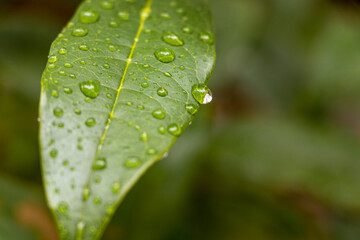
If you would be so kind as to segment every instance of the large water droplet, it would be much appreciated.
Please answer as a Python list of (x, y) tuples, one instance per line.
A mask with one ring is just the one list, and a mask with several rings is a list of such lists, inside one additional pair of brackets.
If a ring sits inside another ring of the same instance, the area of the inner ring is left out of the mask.
[(170, 124), (168, 127), (168, 132), (173, 135), (176, 136), (177, 136), (181, 135), (181, 131), (182, 133), (181, 129), (178, 124)]
[(153, 117), (160, 120), (165, 118), (165, 114), (163, 110), (161, 109), (157, 109), (152, 112)]
[(88, 34), (88, 30), (85, 28), (80, 27), (75, 29), (74, 29), (71, 34), (76, 37), (83, 37), (87, 35)]
[(101, 170), (105, 168), (106, 168), (107, 162), (106, 164), (106, 159), (104, 158), (99, 158), (95, 160), (92, 166), (93, 169), (96, 170)]
[(91, 127), (95, 125), (96, 123), (96, 122), (95, 118), (92, 117), (88, 118), (85, 122), (86, 126)]
[(129, 158), (125, 161), (124, 166), (127, 168), (136, 168), (140, 166), (141, 164), (141, 160), (137, 157), (131, 157)]
[(61, 117), (63, 116), (63, 109), (62, 109), (58, 107), (56, 107), (53, 111), (53, 112), (55, 116), (60, 118)]
[(48, 61), (50, 63), (56, 63), (54, 62), (58, 61), (58, 57), (55, 55), (51, 55), (53, 56), (49, 56)]
[(79, 17), (80, 22), (87, 24), (97, 22), (99, 18), (99, 15), (97, 11), (93, 10), (83, 10), (85, 11), (81, 11)]
[(212, 34), (208, 32), (204, 31), (202, 32), (200, 32), (200, 38), (203, 42), (208, 44), (212, 44), (214, 40)]
[(206, 104), (211, 102), (212, 100), (212, 95), (211, 91), (206, 85), (202, 84), (196, 84), (192, 86), (192, 94), (196, 101), (197, 101), (201, 104)]
[(68, 52), (66, 48), (62, 48), (60, 49), (59, 49), (58, 53), (61, 54), (66, 54)]
[(165, 42), (173, 46), (182, 46), (184, 43), (182, 39), (177, 35), (173, 33), (169, 32), (168, 32), (164, 34), (163, 33), (162, 40)]
[(101, 7), (105, 9), (112, 9), (113, 8), (113, 4), (109, 1), (104, 1), (101, 3)]
[(160, 48), (155, 51), (155, 55), (158, 60), (164, 63), (169, 63), (175, 60), (175, 55), (170, 49), (166, 48)]
[(88, 80), (90, 81), (85, 81), (80, 83), (80, 89), (81, 91), (86, 97), (95, 98), (99, 95), (100, 91), (100, 82), (97, 80)]
[(161, 87), (157, 89), (157, 92), (158, 96), (163, 97), (167, 96), (168, 94), (167, 90), (165, 88)]

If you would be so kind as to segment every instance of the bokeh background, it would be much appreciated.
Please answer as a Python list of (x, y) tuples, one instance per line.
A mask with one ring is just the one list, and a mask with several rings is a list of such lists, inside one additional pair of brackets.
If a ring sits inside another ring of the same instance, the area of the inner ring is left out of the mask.
[[(360, 240), (360, 0), (211, 0), (216, 28), (217, 63), (210, 85), (214, 95), (214, 102), (202, 107), (192, 124), (171, 150), (168, 157), (151, 168), (127, 196), (104, 235), (104, 240), (238, 240)], [(37, 135), (37, 113), (41, 75), (46, 63), (50, 44), (72, 15), (80, 0), (0, 0), (0, 240), (56, 240), (56, 229), (46, 206), (41, 181)]]

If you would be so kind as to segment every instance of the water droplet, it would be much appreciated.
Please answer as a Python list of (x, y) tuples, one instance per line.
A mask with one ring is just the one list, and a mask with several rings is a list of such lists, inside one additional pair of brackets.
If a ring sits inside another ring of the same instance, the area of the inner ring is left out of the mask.
[(68, 68), (72, 68), (74, 66), (70, 63), (66, 63), (65, 62), (64, 67)]
[(63, 91), (68, 94), (71, 94), (72, 93), (72, 89), (68, 87), (63, 87)]
[(200, 32), (200, 38), (203, 42), (208, 44), (212, 44), (214, 40), (212, 34), (208, 32), (202, 31), (204, 32)]
[(114, 182), (112, 185), (111, 190), (113, 194), (117, 194), (119, 191), (121, 187), (121, 184), (118, 182)]
[(185, 66), (182, 65), (178, 68), (181, 70), (185, 70)]
[(186, 10), (183, 8), (178, 8), (177, 10), (176, 8), (176, 13), (180, 15), (185, 15), (186, 14)]
[(102, 199), (100, 196), (95, 196), (93, 200), (93, 202), (95, 205), (99, 205), (101, 203)]
[(146, 107), (143, 107), (145, 106), (139, 105), (138, 104), (137, 109), (142, 110)]
[(63, 109), (59, 108), (61, 107), (56, 107), (53, 111), (53, 112), (55, 116), (60, 118), (61, 117), (63, 116)]
[(106, 63), (102, 66), (106, 69), (110, 69), (110, 65)]
[(158, 60), (164, 63), (169, 63), (175, 60), (175, 55), (170, 49), (166, 48), (160, 48), (155, 51), (155, 55)]
[(79, 49), (84, 51), (88, 51), (89, 49), (88, 45), (84, 44), (81, 44), (79, 47)]
[(145, 142), (148, 141), (148, 136), (147, 132), (142, 132), (140, 135), (140, 140)]
[(190, 114), (193, 115), (198, 111), (198, 107), (196, 105), (192, 104), (186, 104), (185, 109), (186, 107), (186, 111)]
[(66, 76), (66, 72), (64, 71), (59, 71), (59, 75), (64, 76)]
[(132, 106), (134, 104), (131, 102), (127, 102), (126, 105), (128, 106)]
[(91, 10), (83, 10), (85, 11), (81, 11), (79, 17), (80, 22), (84, 23), (85, 24), (94, 23), (98, 21), (99, 17), (99, 15), (97, 11)]
[(75, 114), (80, 115), (82, 112), (80, 109), (76, 108), (75, 107), (74, 112)]
[(161, 109), (155, 109), (152, 113), (153, 117), (160, 120), (165, 118), (165, 112)]
[(87, 201), (87, 200), (90, 195), (90, 190), (88, 186), (86, 186), (83, 190), (83, 201)]
[(76, 75), (74, 74), (69, 74), (70, 78), (76, 78)]
[(101, 3), (101, 7), (105, 9), (112, 9), (113, 8), (113, 4), (109, 1), (104, 1)]
[(95, 98), (99, 95), (100, 91), (100, 82), (97, 80), (88, 80), (90, 81), (85, 81), (81, 83), (80, 84), (80, 89), (83, 94), (87, 97), (91, 98)]
[(149, 86), (148, 82), (144, 82), (140, 85), (144, 88), (147, 88)]
[(51, 55), (53, 56), (49, 56), (48, 61), (50, 63), (54, 63), (59, 60), (57, 56), (55, 55)]
[(107, 98), (112, 99), (112, 95), (109, 93), (107, 93), (106, 96)]
[(168, 33), (164, 33), (162, 37), (162, 40), (167, 43), (173, 46), (182, 46), (184, 43), (182, 39), (177, 35), (171, 32), (166, 32)]
[(76, 227), (76, 240), (81, 240), (83, 239), (83, 235), (85, 227), (85, 223), (82, 221), (78, 222), (78, 223)]
[(173, 135), (176, 136), (177, 136), (181, 135), (181, 131), (182, 133), (181, 129), (178, 124), (170, 124), (168, 127), (168, 132)]
[(119, 19), (124, 20), (128, 20), (129, 18), (129, 13), (125, 11), (119, 11), (121, 12), (117, 12), (119, 13), (117, 14)]
[(52, 96), (56, 98), (60, 97), (59, 96), (59, 94), (57, 90), (52, 90), (51, 93)]
[(193, 29), (191, 27), (187, 26), (183, 26), (182, 29), (183, 32), (187, 34), (189, 34), (193, 33)]
[(55, 158), (57, 157), (58, 153), (59, 152), (55, 149), (52, 149), (50, 152), (50, 157)]
[(61, 49), (57, 52), (60, 54), (66, 54), (68, 52), (66, 48), (59, 48)]
[(129, 158), (125, 161), (124, 166), (127, 168), (136, 168), (140, 166), (141, 164), (141, 160), (137, 157), (131, 157)]
[(59, 203), (57, 208), (59, 213), (62, 214), (66, 214), (68, 212), (69, 208), (67, 203), (65, 202), (61, 202)]
[(151, 148), (147, 149), (147, 154), (150, 155), (155, 155), (157, 152), (158, 151), (154, 148)]
[(168, 72), (164, 72), (164, 76), (168, 77), (172, 77), (172, 74)]
[(165, 88), (161, 87), (157, 89), (157, 92), (158, 96), (163, 97), (167, 96), (168, 94), (167, 90)]
[(171, 15), (167, 13), (164, 12), (160, 14), (160, 18), (161, 17), (165, 19), (171, 19)]
[(76, 37), (83, 37), (87, 35), (88, 34), (88, 30), (85, 28), (80, 27), (75, 29), (74, 29), (71, 34)]
[(97, 170), (101, 170), (105, 168), (106, 168), (107, 162), (106, 164), (106, 159), (104, 158), (97, 158), (94, 162), (92, 166), (92, 169)]
[(211, 102), (212, 100), (212, 94), (209, 88), (204, 84), (196, 84), (192, 86), (192, 94), (196, 101), (197, 101), (201, 104), (206, 104)]
[(158, 129), (158, 132), (161, 134), (165, 134), (166, 132), (166, 128), (164, 126), (160, 126)]
[(91, 127), (95, 125), (96, 124), (96, 120), (92, 117), (88, 118), (85, 122), (86, 126)]
[(119, 25), (116, 21), (112, 20), (111, 20), (109, 24), (110, 27), (115, 28), (119, 27)]

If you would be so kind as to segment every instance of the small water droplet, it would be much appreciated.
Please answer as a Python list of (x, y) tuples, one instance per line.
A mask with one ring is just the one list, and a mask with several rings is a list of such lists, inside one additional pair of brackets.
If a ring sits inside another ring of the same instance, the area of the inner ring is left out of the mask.
[(160, 14), (160, 17), (166, 19), (171, 19), (171, 15), (165, 12), (164, 12)]
[(136, 168), (140, 166), (141, 164), (141, 160), (137, 157), (131, 157), (129, 158), (125, 161), (124, 166), (127, 168)]
[(140, 135), (140, 140), (145, 142), (148, 141), (148, 136), (147, 132), (142, 132)]
[(75, 107), (74, 112), (75, 114), (80, 115), (82, 112), (80, 109), (76, 108)]
[(50, 157), (55, 158), (57, 157), (58, 153), (59, 152), (55, 149), (52, 149), (50, 152)]
[(178, 124), (170, 124), (168, 127), (168, 132), (173, 135), (176, 136), (177, 136), (181, 135), (181, 131), (182, 133), (181, 129)]
[(50, 63), (54, 63), (59, 60), (57, 56), (55, 55), (51, 55), (53, 56), (49, 56), (48, 61)]
[(192, 104), (186, 104), (185, 109), (186, 107), (186, 111), (190, 114), (193, 115), (198, 111), (198, 107), (196, 105)]
[(208, 44), (212, 44), (214, 40), (212, 34), (208, 32), (204, 31), (202, 32), (200, 32), (200, 38), (203, 42)]
[(86, 226), (84, 222), (82, 221), (78, 222), (78, 223), (76, 227), (76, 240), (81, 240), (83, 239), (83, 235), (85, 227)]
[(66, 54), (68, 52), (66, 48), (59, 48), (61, 49), (57, 52), (60, 54)]
[(121, 187), (121, 184), (118, 182), (114, 182), (111, 187), (111, 190), (113, 194), (117, 194), (119, 191)]
[(107, 93), (106, 96), (107, 98), (112, 99), (112, 95), (109, 93)]
[(164, 126), (160, 126), (158, 129), (158, 132), (161, 134), (165, 134), (166, 132), (166, 128)]
[(178, 35), (171, 32), (167, 32), (162, 35), (162, 40), (170, 45), (175, 46), (181, 46), (185, 43), (183, 41)]
[(92, 166), (92, 169), (97, 170), (101, 170), (105, 168), (106, 168), (107, 162), (106, 164), (106, 159), (104, 158), (97, 158), (94, 162)]
[(60, 214), (66, 214), (68, 212), (69, 208), (67, 203), (65, 202), (60, 202), (58, 205), (57, 209)]
[(168, 72), (164, 72), (164, 76), (168, 77), (172, 77), (172, 74)]
[(175, 60), (175, 55), (170, 49), (166, 48), (160, 48), (155, 51), (155, 55), (158, 60), (164, 63), (169, 63)]
[(157, 89), (157, 92), (158, 96), (163, 97), (167, 96), (168, 94), (167, 90), (165, 88), (161, 87)]
[(119, 27), (119, 25), (116, 21), (112, 20), (111, 20), (109, 24), (110, 27), (115, 28)]
[(149, 86), (148, 82), (144, 82), (140, 85), (144, 88), (147, 88)]
[(99, 205), (101, 203), (102, 199), (100, 196), (95, 196), (93, 200), (93, 202), (95, 205)]
[(72, 89), (69, 87), (63, 87), (63, 91), (68, 94), (72, 94)]
[(110, 65), (106, 63), (102, 66), (106, 69), (110, 69)]
[(60, 118), (61, 117), (63, 116), (63, 109), (59, 107), (56, 107), (53, 111), (53, 112), (55, 116)]
[(83, 24), (88, 24), (97, 22), (99, 18), (99, 15), (97, 11), (93, 10), (83, 10), (85, 11), (81, 11), (79, 17), (80, 22), (85, 23)]
[(88, 118), (85, 122), (86, 126), (91, 127), (93, 127), (96, 123), (96, 122), (95, 118), (92, 117)]
[(113, 45), (111, 45), (107, 48), (112, 52), (116, 51), (116, 47)]
[(176, 8), (176, 13), (180, 15), (185, 15), (186, 14), (186, 10), (183, 8), (178, 8), (177, 10)]
[(90, 195), (90, 190), (88, 186), (86, 186), (83, 190), (83, 201), (87, 201), (87, 200)]
[(158, 151), (154, 148), (150, 148), (146, 150), (148, 151), (146, 153), (149, 155), (155, 155), (157, 152)]
[(211, 102), (212, 100), (212, 94), (210, 89), (204, 84), (196, 84), (192, 86), (192, 94), (196, 101), (200, 103), (201, 104), (206, 104)]
[(81, 44), (79, 47), (80, 50), (87, 51), (89, 50), (89, 46), (85, 44)]
[(88, 30), (85, 28), (80, 27), (75, 29), (74, 29), (71, 34), (76, 37), (83, 37), (87, 35), (88, 34)]
[(119, 19), (124, 20), (128, 20), (129, 18), (129, 13), (125, 11), (119, 11), (117, 15)]
[(183, 26), (182, 29), (182, 31), (187, 34), (189, 34), (193, 33), (193, 29), (189, 26), (185, 25), (187, 26)]
[(52, 90), (51, 93), (52, 96), (56, 98), (60, 97), (59, 96), (59, 94), (57, 90)]
[(68, 68), (72, 68), (74, 66), (70, 63), (66, 63), (65, 62), (64, 67)]
[(95, 98), (99, 95), (100, 91), (100, 82), (97, 80), (88, 80), (90, 81), (85, 81), (79, 84), (80, 88), (80, 89), (83, 94), (87, 97), (91, 98)]
[(109, 1), (104, 1), (101, 3), (101, 7), (104, 9), (112, 9), (113, 8), (113, 4)]
[(161, 109), (155, 109), (152, 113), (153, 117), (160, 120), (165, 118), (165, 112)]
[(178, 68), (181, 70), (185, 70), (185, 66), (182, 65)]

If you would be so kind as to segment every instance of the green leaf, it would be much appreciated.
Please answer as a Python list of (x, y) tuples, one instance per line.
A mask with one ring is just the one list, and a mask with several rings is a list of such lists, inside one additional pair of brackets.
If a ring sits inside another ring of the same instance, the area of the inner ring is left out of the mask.
[(54, 42), (51, 48), (48, 63), (43, 75), (40, 108), (40, 132), (43, 174), (49, 205), (55, 216), (62, 239), (99, 239), (107, 223), (126, 194), (142, 174), (155, 162), (163, 157), (172, 145), (190, 123), (199, 106), (192, 94), (193, 90), (197, 100), (202, 103), (211, 101), (211, 94), (206, 85), (213, 68), (215, 56), (211, 20), (208, 5), (201, 0), (183, 0), (179, 2), (163, 0), (132, 0), (104, 1), (94, 0), (84, 2), (71, 21)]

